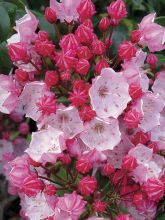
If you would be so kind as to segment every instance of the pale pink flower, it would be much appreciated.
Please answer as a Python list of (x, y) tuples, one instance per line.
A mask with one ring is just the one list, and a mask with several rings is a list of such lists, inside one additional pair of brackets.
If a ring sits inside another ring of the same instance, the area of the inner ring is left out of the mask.
[(60, 145), (60, 137), (62, 134), (62, 132), (51, 127), (47, 127), (49, 128), (47, 129), (32, 133), (32, 139), (30, 144), (26, 151), (32, 159), (38, 162), (42, 157), (45, 154), (49, 153), (54, 154), (58, 154), (62, 152)]
[[(24, 208), (25, 216), (26, 216), (31, 220), (41, 220), (48, 217), (53, 216), (55, 212), (49, 204), (46, 198), (45, 197), (44, 193), (38, 193), (35, 198), (31, 197), (25, 196), (24, 203)], [(56, 197), (53, 198), (56, 199)]]
[(164, 105), (165, 104), (161, 101), (161, 97), (157, 94), (151, 93), (147, 92), (149, 93), (144, 94), (141, 100), (140, 99), (141, 104), (141, 108), (143, 117), (139, 124), (139, 128), (143, 130), (144, 132), (148, 132), (149, 131), (156, 126), (160, 125), (160, 114), (163, 109)]
[(153, 220), (156, 214), (157, 207), (155, 202), (148, 200), (143, 200), (143, 203), (137, 207), (136, 207), (138, 211), (138, 212), (141, 216), (145, 218), (145, 220)]
[(113, 150), (110, 150), (104, 151), (104, 153), (107, 157), (107, 161), (112, 164), (115, 168), (121, 168), (122, 160), (125, 155), (127, 155), (127, 154), (131, 148), (135, 147), (134, 146), (126, 135), (127, 134), (122, 133), (121, 138), (121, 140), (119, 144), (115, 146)]
[(165, 44), (164, 46), (165, 40), (165, 28), (155, 23), (154, 22), (156, 14), (157, 13), (151, 13), (143, 18), (143, 19), (139, 25), (139, 29), (141, 32), (141, 38), (139, 42), (140, 44), (145, 45), (148, 47), (151, 52), (160, 51), (164, 49), (165, 49)]
[(45, 120), (45, 125), (49, 125), (56, 129), (57, 129), (63, 132), (64, 134), (64, 138), (68, 139), (71, 138), (75, 137), (75, 136), (83, 131), (83, 129), (84, 129), (82, 120), (80, 118), (77, 108), (73, 106), (72, 106), (65, 108), (61, 108), (57, 109), (56, 114), (52, 114), (48, 117)]
[(145, 54), (142, 50), (138, 50), (136, 53), (136, 57), (134, 57), (129, 61), (125, 61), (122, 65), (123, 68), (122, 73), (123, 75), (126, 79), (129, 85), (134, 84), (135, 84), (139, 85), (142, 89), (142, 91), (147, 91), (149, 86), (149, 80), (144, 71), (142, 67), (143, 67), (145, 59), (146, 59), (146, 52)]
[(65, 21), (69, 23), (73, 21), (77, 21), (79, 19), (79, 15), (77, 11), (77, 8), (80, 2), (80, 0), (60, 0), (60, 2), (59, 2), (55, 0), (50, 0), (50, 6), (56, 13), (58, 20), (59, 18), (61, 22), (65, 22)]
[(159, 150), (165, 150), (165, 118), (163, 117), (161, 117), (160, 121), (160, 125), (159, 125), (155, 127), (151, 130), (151, 141), (155, 141), (157, 144)]
[(2, 112), (6, 114), (10, 114), (16, 107), (17, 106), (18, 98), (20, 91), (19, 93), (19, 88), (15, 83), (12, 78), (12, 76), (9, 76), (1, 74), (0, 77), (0, 112)]
[(32, 83), (27, 83), (24, 88), (19, 98), (19, 111), (24, 112), (26, 115), (26, 117), (29, 117), (36, 121), (40, 118), (41, 114), (41, 113), (39, 110), (39, 106), (38, 108), (37, 104), (41, 98), (42, 97), (47, 93), (49, 94), (48, 88), (47, 87), (45, 83), (41, 82), (30, 82)]
[(30, 43), (31, 42), (36, 39), (36, 34), (35, 32), (37, 28), (39, 21), (32, 13), (32, 12), (25, 8), (27, 15), (26, 13), (23, 17), (16, 21), (16, 25), (15, 29), (17, 32), (17, 34), (15, 34), (9, 39), (8, 40), (8, 44), (22, 42), (26, 44)]
[[(162, 103), (165, 103), (165, 71), (160, 71), (162, 72), (159, 72), (156, 78), (152, 87), (152, 89), (154, 92), (159, 94), (162, 100)], [(165, 104), (164, 105), (165, 107)]]
[(149, 162), (152, 158), (152, 155), (153, 153), (151, 149), (146, 147), (145, 145), (139, 144), (137, 146), (133, 148), (129, 151), (129, 155), (134, 157), (137, 160), (138, 164), (145, 164)]
[(63, 214), (64, 214), (68, 217), (65, 219), (72, 220), (78, 220), (78, 219), (83, 212), (85, 211), (85, 207), (86, 203), (83, 199), (83, 197), (79, 195), (75, 192), (71, 193), (73, 194), (65, 194), (64, 197), (59, 198), (59, 200), (57, 204), (57, 208), (60, 209), (60, 213)]
[(111, 150), (119, 143), (121, 139), (120, 135), (121, 135), (119, 128), (118, 120), (114, 119), (109, 119), (111, 120), (104, 121), (96, 117), (88, 123), (86, 123), (86, 129), (80, 135), (80, 137), (85, 144), (91, 149), (93, 149), (95, 148), (100, 151), (109, 150), (107, 149)]
[[(136, 147), (131, 149), (128, 154), (129, 155), (135, 158), (138, 164), (138, 166), (133, 170), (132, 175), (135, 181), (140, 183), (141, 184), (142, 184), (148, 180), (150, 178), (159, 178), (163, 173), (163, 166), (165, 166), (165, 160), (161, 161), (159, 157), (159, 159), (155, 159), (154, 155), (151, 149), (150, 149), (144, 145), (140, 144), (139, 143)], [(160, 160), (161, 162), (159, 163), (158, 161)]]
[(128, 103), (131, 99), (129, 95), (128, 89), (128, 85), (124, 77), (120, 74), (115, 72), (112, 68), (106, 68), (101, 70), (101, 75), (97, 77), (96, 78), (93, 82), (91, 87), (89, 91), (89, 94), (91, 99), (91, 103), (93, 108), (96, 112), (99, 117), (103, 118), (112, 117), (117, 118), (123, 111), (127, 106)]

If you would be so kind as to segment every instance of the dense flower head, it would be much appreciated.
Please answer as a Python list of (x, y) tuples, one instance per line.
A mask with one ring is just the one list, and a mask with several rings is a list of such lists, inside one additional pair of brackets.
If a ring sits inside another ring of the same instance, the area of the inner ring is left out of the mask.
[[(26, 14), (16, 22), (15, 29), (16, 33), (7, 40), (7, 47), (13, 67), (9, 74), (5, 73), (0, 75), (0, 173), (5, 175), (9, 185), (8, 192), (13, 195), (19, 195), (21, 203), (20, 215), (26, 220), (130, 220), (154, 220), (157, 210), (161, 210), (165, 187), (165, 161), (164, 157), (165, 145), (165, 71), (161, 56), (157, 53), (165, 49), (164, 43), (165, 28), (154, 22), (155, 12), (145, 16), (138, 26), (138, 30), (130, 30), (132, 26), (128, 29), (132, 32), (123, 36), (118, 46), (118, 28), (129, 21), (119, 22), (127, 16), (126, 5), (123, 0), (112, 1), (107, 8), (108, 14), (100, 14), (100, 19), (96, 19), (95, 1), (89, 0), (50, 0), (50, 7), (46, 8), (45, 13), (46, 21), (38, 21), (34, 14), (26, 8)], [(49, 22), (48, 26), (42, 28), (42, 22)]]

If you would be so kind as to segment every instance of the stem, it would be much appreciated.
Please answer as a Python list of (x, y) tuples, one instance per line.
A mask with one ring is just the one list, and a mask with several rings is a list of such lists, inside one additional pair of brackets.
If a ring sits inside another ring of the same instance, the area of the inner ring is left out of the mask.
[(53, 180), (42, 176), (38, 176), (38, 178), (44, 179), (58, 185), (64, 186), (64, 184), (63, 183), (59, 183)]
[(73, 26), (70, 24), (68, 24), (68, 32), (71, 33), (72, 31)]
[(122, 60), (118, 57), (115, 62), (112, 68), (115, 69), (120, 62)]
[(114, 29), (114, 27), (113, 25), (110, 31), (109, 40), (111, 40)]
[(66, 183), (67, 181), (62, 178), (56, 174), (53, 175), (59, 180)]
[(64, 95), (68, 95), (68, 90), (60, 85), (58, 87), (62, 94)]
[(30, 62), (35, 68), (39, 73), (40, 71), (40, 70), (36, 64), (31, 60)]
[(139, 191), (139, 189), (125, 194), (120, 195), (123, 197), (123, 196), (127, 196), (128, 195)]
[(77, 170), (76, 173), (74, 177), (73, 178), (74, 183), (77, 178), (78, 174)]
[(73, 181), (74, 179), (74, 178), (69, 168), (67, 167), (69, 166), (66, 166), (66, 170), (67, 172), (70, 176)]
[(59, 29), (57, 25), (57, 24), (54, 23), (53, 25), (55, 30), (55, 34), (57, 37), (57, 38), (59, 42), (61, 38), (60, 35)]
[(67, 188), (65, 187), (61, 188), (56, 188), (56, 190), (67, 190)]

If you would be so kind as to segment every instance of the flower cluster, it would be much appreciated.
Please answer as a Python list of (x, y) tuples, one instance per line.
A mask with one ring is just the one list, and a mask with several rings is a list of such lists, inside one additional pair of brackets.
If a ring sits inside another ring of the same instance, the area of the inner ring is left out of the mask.
[[(29, 133), (28, 121), (22, 123), (20, 117), (25, 116), (36, 123), (37, 129), (32, 134), (30, 144), (24, 139), (17, 142), (24, 147), (22, 154), (15, 154), (14, 150), (16, 143), (4, 134), (0, 143), (1, 150), (0, 161), (3, 161), (4, 167), (3, 171), (9, 182), (9, 193), (20, 195), (22, 208), (20, 214), (24, 219), (31, 220), (104, 220), (108, 219), (123, 220), (150, 220), (155, 218), (158, 204), (163, 197), (165, 189), (165, 161), (163, 156), (165, 149), (165, 70), (163, 66), (157, 73), (156, 68), (158, 59), (155, 53), (165, 49), (165, 28), (154, 22), (155, 13), (150, 14), (143, 18), (137, 29), (132, 31), (129, 40), (121, 43), (115, 57), (110, 57), (109, 52), (113, 43), (112, 37), (113, 31), (127, 14), (125, 3), (121, 0), (112, 1), (107, 8), (107, 16), (100, 19), (98, 27), (103, 37), (99, 38), (95, 33), (95, 28), (91, 19), (96, 12), (94, 3), (90, 0), (63, 0), (59, 2), (55, 0), (50, 0), (50, 6), (45, 11), (45, 17), (55, 28), (55, 37), (51, 40), (47, 32), (37, 29), (39, 21), (26, 7), (26, 15), (16, 22), (15, 33), (8, 41), (8, 51), (14, 67), (9, 76), (0, 74), (0, 111), (19, 123), (17, 128), (22, 135)], [(67, 32), (62, 36), (61, 27)]]

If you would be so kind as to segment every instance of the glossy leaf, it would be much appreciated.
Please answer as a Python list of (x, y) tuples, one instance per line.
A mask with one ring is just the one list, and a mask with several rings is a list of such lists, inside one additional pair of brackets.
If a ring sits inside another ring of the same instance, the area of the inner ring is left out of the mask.
[(3, 41), (0, 45), (0, 75), (1, 73), (5, 74), (8, 74), (10, 71), (12, 67), (12, 64), (9, 57), (6, 45), (5, 41), (4, 43)]
[(8, 14), (6, 10), (1, 6), (0, 7), (0, 13), (1, 17), (0, 22), (0, 34), (1, 32), (0, 37), (0, 42), (4, 41), (7, 37), (10, 31), (10, 19)]

